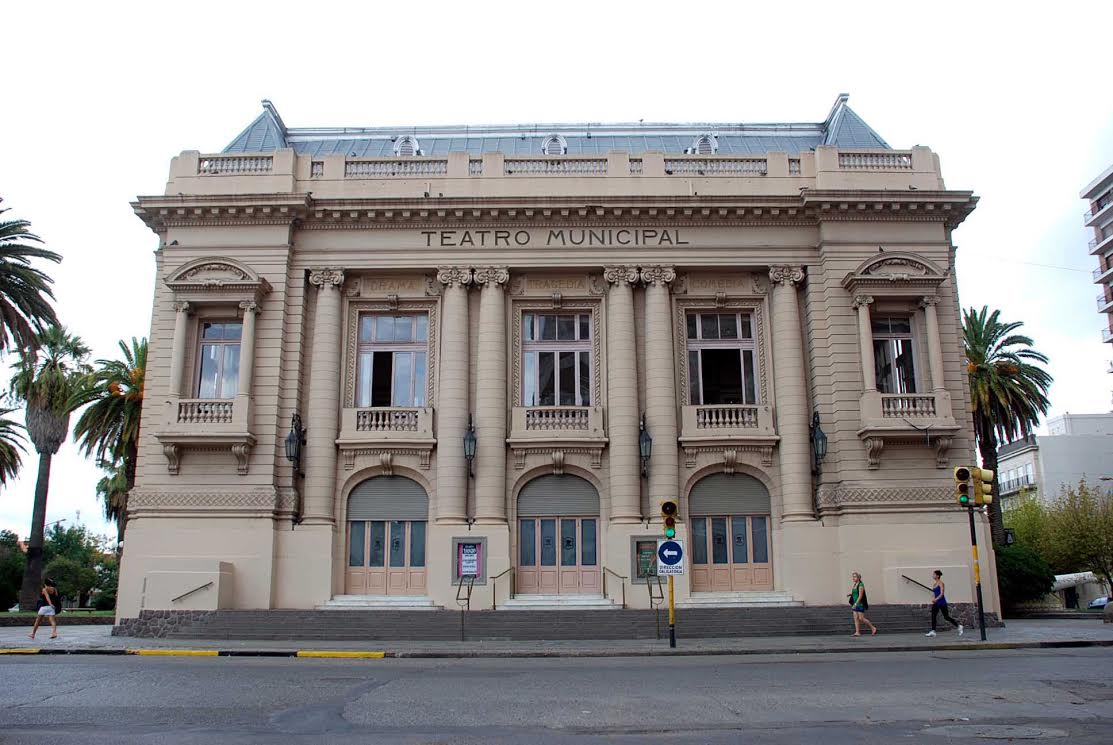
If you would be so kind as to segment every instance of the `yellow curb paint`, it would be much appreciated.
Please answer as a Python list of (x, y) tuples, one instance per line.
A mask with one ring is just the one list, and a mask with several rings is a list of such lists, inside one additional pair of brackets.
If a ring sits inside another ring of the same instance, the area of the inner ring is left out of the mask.
[(217, 650), (168, 649), (167, 649), (127, 649), (125, 654), (143, 656), (184, 656), (207, 657), (215, 657), (219, 655)]
[(299, 650), (296, 654), (297, 657), (316, 658), (373, 659), (380, 659), (385, 657), (385, 652), (381, 651), (351, 651), (329, 650)]
[(4, 649), (0, 649), (0, 654), (5, 655), (31, 654), (30, 655), (38, 654), (40, 650), (39, 648), (8, 648)]

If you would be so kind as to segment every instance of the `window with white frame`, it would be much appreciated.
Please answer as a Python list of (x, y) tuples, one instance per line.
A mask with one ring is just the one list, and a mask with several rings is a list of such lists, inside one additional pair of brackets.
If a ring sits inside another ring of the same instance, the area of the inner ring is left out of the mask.
[(694, 405), (754, 405), (758, 403), (755, 370), (756, 347), (752, 315), (745, 312), (722, 312), (703, 311), (687, 313), (687, 341), (689, 376), (689, 404)]
[(237, 393), (242, 329), (242, 324), (237, 321), (215, 321), (204, 321), (200, 324), (199, 355), (199, 367), (196, 390), (198, 399), (233, 399)]
[(357, 359), (356, 407), (424, 407), (426, 403), (428, 328), (428, 315), (424, 313), (412, 314), (365, 314), (360, 316)]
[(397, 139), (395, 143), (394, 152), (397, 157), (411, 157), (421, 155), (422, 152), (417, 139), (412, 136), (406, 135)]
[(880, 393), (901, 394), (911, 394), (917, 391), (911, 318), (907, 316), (881, 316), (872, 317), (872, 328), (877, 388)]
[(526, 313), (522, 314), (522, 405), (527, 407), (548, 406), (590, 406), (592, 382), (592, 317), (589, 311), (556, 314)]
[(561, 136), (556, 134), (551, 134), (544, 140), (542, 148), (543, 155), (550, 156), (566, 155), (567, 151), (567, 144), (565, 139)]

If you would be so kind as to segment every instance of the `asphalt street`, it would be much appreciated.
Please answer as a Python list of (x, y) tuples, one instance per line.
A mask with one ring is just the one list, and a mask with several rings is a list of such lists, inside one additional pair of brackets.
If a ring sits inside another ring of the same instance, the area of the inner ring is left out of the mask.
[(0, 715), (0, 743), (366, 743), (416, 744), (559, 743), (901, 743), (992, 742), (981, 735), (1109, 745), (1113, 728), (1113, 649), (1083, 649), (708, 657), (425, 660), (345, 660), (64, 656), (0, 657), (0, 670), (6, 683)]

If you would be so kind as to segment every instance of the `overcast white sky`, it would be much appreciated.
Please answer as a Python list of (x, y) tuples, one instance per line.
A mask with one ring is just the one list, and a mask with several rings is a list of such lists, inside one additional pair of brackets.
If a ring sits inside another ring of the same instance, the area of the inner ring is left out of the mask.
[[(335, 3), (318, 0), (312, 3), (9, 3), (4, 11), (4, 103), (0, 123), (0, 198), (65, 258), (54, 274), (60, 318), (92, 346), (94, 359), (117, 355), (116, 340), (149, 334), (155, 238), (132, 213), (129, 200), (163, 191), (171, 157), (184, 149), (218, 152), (260, 112), (260, 98), (271, 98), (289, 127), (575, 121), (822, 121), (839, 91), (851, 93), (850, 105), (895, 148), (928, 145), (940, 154), (948, 188), (975, 190), (982, 202), (955, 234), (962, 303), (1002, 308), (1004, 318), (1019, 321), (1051, 360), (1053, 414), (1110, 411), (1112, 347), (1101, 343), (1092, 272), (1078, 191), (1113, 161), (1113, 100), (1109, 96), (1108, 32), (1113, 20), (1112, 3), (945, 3), (717, 3), (593, 2)], [(68, 442), (54, 460), (47, 520), (79, 518), (96, 532), (111, 533), (94, 495), (99, 472)], [(0, 527), (28, 533), (37, 459), (31, 453), (20, 480), (0, 492)]]

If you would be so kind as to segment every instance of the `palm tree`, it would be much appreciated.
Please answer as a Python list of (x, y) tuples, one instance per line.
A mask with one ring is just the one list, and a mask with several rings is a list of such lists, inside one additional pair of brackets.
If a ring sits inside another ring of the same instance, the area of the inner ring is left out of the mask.
[(45, 516), (52, 458), (66, 439), (70, 417), (82, 388), (87, 385), (88, 366), (84, 361), (90, 351), (78, 337), (68, 334), (63, 327), (53, 326), (45, 329), (39, 336), (40, 347), (23, 349), (11, 385), (12, 393), (26, 404), (26, 429), (39, 457), (39, 463), (30, 536), (28, 542), (27, 562), (20, 597), (20, 606), (26, 610), (33, 610), (40, 587)]
[(22, 349), (35, 345), (38, 334), (45, 329), (58, 323), (51, 301), (55, 298), (51, 289), (52, 279), (42, 271), (31, 266), (31, 259), (40, 258), (57, 263), (61, 261), (60, 255), (47, 249), (29, 245), (42, 242), (40, 238), (29, 231), (30, 223), (25, 220), (6, 220), (1, 218), (8, 209), (0, 209), (0, 353), (9, 349)]
[(77, 405), (89, 404), (77, 420), (74, 430), (74, 439), (79, 442), (86, 456), (95, 456), (105, 469), (113, 472), (100, 483), (118, 482), (111, 490), (111, 496), (98, 485), (98, 492), (106, 501), (106, 516), (117, 522), (118, 538), (122, 540), (127, 517), (126, 506), (127, 493), (134, 487), (135, 481), (148, 344), (147, 339), (137, 340), (133, 336), (129, 347), (122, 339), (119, 344), (123, 360), (97, 360), (97, 368), (90, 377), (91, 384), (80, 392)]
[(16, 409), (10, 408), (0, 408), (0, 486), (5, 485), (9, 479), (14, 478), (22, 466), (22, 456), (25, 439), (22, 433), (23, 427), (6, 416)]
[[(1000, 311), (996, 310), (990, 315), (985, 305), (980, 312), (971, 307), (964, 313), (963, 331), (975, 432), (983, 467), (994, 471), (992, 494), (998, 495), (997, 450), (999, 441), (1011, 441), (1029, 434), (1049, 407), (1047, 392), (1053, 380), (1049, 372), (1031, 362), (1048, 363), (1048, 357), (1030, 347), (1034, 343), (1029, 336), (1014, 334), (1023, 324), (1019, 322), (1006, 323), (999, 320)], [(996, 497), (989, 510), (993, 539), (996, 544), (1004, 544), (1005, 536), (999, 501)]]
[(121, 551), (124, 531), (126, 522), (127, 498), (130, 489), (128, 485), (126, 471), (124, 464), (114, 465), (102, 462), (100, 466), (106, 470), (106, 475), (99, 480), (96, 487), (97, 494), (103, 504), (106, 519), (115, 521), (117, 526), (117, 554)]

